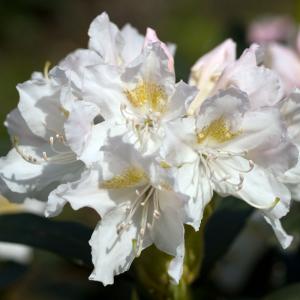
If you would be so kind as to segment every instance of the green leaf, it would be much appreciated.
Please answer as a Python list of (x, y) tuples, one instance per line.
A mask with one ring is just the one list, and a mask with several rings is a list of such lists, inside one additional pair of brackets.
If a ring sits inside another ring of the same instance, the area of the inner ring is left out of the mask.
[(26, 213), (20, 214), (9, 214), (0, 216), (0, 241), (17, 243), (26, 245), (49, 251), (85, 266), (91, 267), (91, 251), (88, 242), (92, 233), (92, 230), (81, 224), (73, 222), (54, 221), (46, 218)]
[(300, 296), (300, 283), (295, 284), (291, 285), (290, 285), (274, 292), (262, 299), (265, 300), (280, 300), (284, 299), (291, 300), (298, 300)]
[(221, 202), (219, 206), (209, 219), (206, 225), (205, 231), (204, 258), (202, 268), (202, 272), (208, 272), (219, 259), (224, 255), (225, 255), (232, 243), (243, 228), (248, 218), (253, 211), (253, 208), (247, 205), (241, 205), (242, 201), (231, 197), (220, 199)]

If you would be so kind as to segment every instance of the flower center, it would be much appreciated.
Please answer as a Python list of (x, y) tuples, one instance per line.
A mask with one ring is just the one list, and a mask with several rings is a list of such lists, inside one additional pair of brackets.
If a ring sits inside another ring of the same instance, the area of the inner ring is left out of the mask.
[(167, 104), (167, 96), (163, 88), (159, 85), (155, 83), (151, 82), (146, 82), (142, 81), (144, 82), (139, 83), (136, 87), (131, 90), (126, 90), (125, 93), (126, 96), (131, 105), (135, 108), (143, 108), (148, 111), (149, 109), (154, 112), (158, 112), (161, 113), (165, 112)]
[(147, 177), (143, 170), (140, 169), (135, 167), (131, 167), (127, 169), (121, 174), (116, 176), (108, 180), (105, 180), (101, 185), (102, 188), (109, 189), (113, 189), (126, 188), (133, 187), (145, 180), (147, 179)]
[(200, 144), (209, 139), (215, 141), (219, 143), (223, 143), (231, 140), (240, 134), (240, 131), (234, 132), (232, 132), (229, 126), (226, 121), (223, 117), (220, 118), (215, 120), (205, 127), (199, 132), (197, 134), (197, 143)]

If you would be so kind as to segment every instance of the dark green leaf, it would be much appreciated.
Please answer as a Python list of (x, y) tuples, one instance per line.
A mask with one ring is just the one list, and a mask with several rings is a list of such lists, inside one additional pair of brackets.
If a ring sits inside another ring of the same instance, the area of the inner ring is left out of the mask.
[(249, 206), (242, 206), (241, 203), (243, 201), (229, 197), (227, 198), (221, 199), (223, 205), (215, 211), (208, 221), (205, 230), (205, 242), (204, 259), (202, 269), (203, 272), (206, 272), (210, 270), (215, 262), (223, 256), (227, 251), (232, 243), (243, 228), (248, 218), (252, 214), (253, 208)]
[(49, 251), (81, 264), (88, 266), (91, 266), (91, 251), (88, 242), (92, 233), (92, 230), (81, 224), (73, 222), (65, 222), (52, 220), (26, 213), (16, 214), (0, 215), (0, 241), (23, 244)]

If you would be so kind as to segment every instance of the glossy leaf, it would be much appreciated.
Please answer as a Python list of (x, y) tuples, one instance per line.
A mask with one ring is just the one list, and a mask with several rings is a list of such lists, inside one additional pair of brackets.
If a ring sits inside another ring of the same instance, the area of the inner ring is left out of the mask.
[(204, 257), (202, 269), (202, 272), (208, 272), (213, 266), (228, 250), (232, 243), (243, 228), (248, 218), (253, 211), (253, 208), (247, 205), (243, 205), (243, 201), (230, 197), (219, 200), (222, 202), (207, 222), (205, 230)]
[(38, 216), (26, 213), (20, 214), (9, 214), (0, 216), (0, 241), (23, 244), (52, 252), (83, 265), (92, 266), (91, 261), (91, 251), (88, 242), (92, 233), (92, 230), (81, 224), (73, 222), (69, 222), (55, 221)]

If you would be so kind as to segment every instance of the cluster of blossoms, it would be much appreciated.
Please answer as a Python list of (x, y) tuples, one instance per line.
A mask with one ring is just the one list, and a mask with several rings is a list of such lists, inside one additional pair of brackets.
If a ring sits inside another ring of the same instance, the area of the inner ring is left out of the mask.
[(89, 48), (76, 50), (50, 70), (48, 63), (43, 73), (34, 73), (30, 80), (17, 86), (20, 97), (18, 107), (9, 114), (5, 122), (15, 147), (0, 161), (1, 193), (13, 201), (21, 202), (29, 196), (46, 202), (46, 216), (54, 216), (60, 213), (67, 202), (76, 210), (87, 206), (99, 212), (100, 220), (90, 240), (94, 270), (89, 279), (112, 285), (114, 276), (128, 270), (134, 258), (140, 255), (141, 251), (152, 244), (172, 257), (167, 272), (174, 282), (179, 282), (182, 273), (184, 254), (184, 223), (193, 226), (195, 230), (199, 229), (205, 207), (212, 199), (214, 193), (224, 196), (232, 195), (243, 200), (260, 211), (271, 226), (283, 247), (288, 247), (292, 239), (282, 228), (280, 220), (289, 210), (291, 199), (299, 200), (300, 168), (298, 161), (300, 106), (300, 92), (296, 90), (287, 93), (279, 76), (272, 70), (263, 66), (263, 49), (254, 44), (237, 59), (234, 41), (227, 40), (209, 53), (200, 58), (192, 68), (189, 83), (175, 82), (174, 59), (175, 46), (160, 41), (154, 30), (148, 28), (144, 37), (128, 24), (120, 29), (103, 13), (94, 20), (89, 29)]

